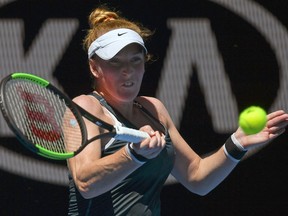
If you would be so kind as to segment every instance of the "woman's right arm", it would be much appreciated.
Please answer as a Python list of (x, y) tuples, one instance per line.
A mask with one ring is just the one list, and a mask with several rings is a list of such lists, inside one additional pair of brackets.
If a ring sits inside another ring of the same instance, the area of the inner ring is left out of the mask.
[[(142, 164), (131, 157), (126, 147), (124, 147), (112, 154), (104, 157), (101, 156), (102, 146), (106, 144), (101, 142), (101, 140), (95, 140), (82, 150), (83, 151), (74, 157), (68, 160), (68, 166), (76, 186), (84, 198), (92, 198), (110, 190), (118, 184), (130, 174), (142, 165)], [(90, 96), (83, 95), (74, 99), (73, 101), (92, 114), (109, 123), (114, 124), (110, 116), (106, 114), (99, 102)], [(159, 148), (163, 148), (165, 143), (158, 144), (159, 142), (163, 142), (164, 139), (160, 136), (159, 132), (154, 132), (151, 137), (144, 140), (141, 143), (133, 145), (138, 148), (134, 150), (139, 152), (144, 156), (150, 158), (155, 156), (154, 152), (155, 152), (156, 147), (158, 152), (160, 152)], [(95, 124), (84, 119), (88, 133), (88, 139), (97, 135), (101, 129)], [(149, 133), (153, 129), (149, 126), (145, 126), (140, 129)]]
[[(140, 166), (140, 164), (132, 160), (125, 148), (123, 148), (111, 155), (105, 157), (101, 157), (101, 140), (96, 140), (85, 147), (83, 151), (74, 157), (68, 160), (68, 166), (76, 186), (84, 198), (91, 198), (99, 195), (111, 189), (132, 172)], [(113, 123), (105, 114), (101, 106), (94, 98), (84, 95), (74, 98), (74, 102), (81, 106), (92, 114), (97, 116), (106, 121)], [(88, 139), (99, 134), (100, 128), (93, 123), (83, 118), (85, 122), (88, 133)], [(68, 138), (67, 137), (69, 143), (69, 136)]]

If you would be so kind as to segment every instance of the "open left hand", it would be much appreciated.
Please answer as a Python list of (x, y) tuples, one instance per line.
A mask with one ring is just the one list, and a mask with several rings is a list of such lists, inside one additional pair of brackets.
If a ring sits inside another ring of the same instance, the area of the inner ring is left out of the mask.
[(288, 124), (288, 115), (285, 111), (281, 110), (278, 110), (267, 115), (267, 123), (264, 129), (260, 132), (256, 134), (248, 135), (246, 135), (240, 127), (239, 127), (235, 133), (235, 137), (241, 144), (244, 148), (249, 149), (257, 146), (260, 145), (266, 144), (285, 132), (285, 129)]

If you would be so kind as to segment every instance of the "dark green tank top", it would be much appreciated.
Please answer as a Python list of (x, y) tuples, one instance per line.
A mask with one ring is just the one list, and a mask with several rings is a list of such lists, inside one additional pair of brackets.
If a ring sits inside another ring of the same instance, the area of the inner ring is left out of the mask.
[[(101, 195), (91, 199), (84, 199), (77, 190), (70, 175), (69, 177), (70, 181), (69, 188), (70, 190), (68, 215), (79, 215), (112, 216), (141, 216), (160, 216), (160, 209), (161, 205), (160, 200), (160, 196), (161, 190), (173, 167), (174, 161), (174, 150), (168, 132), (165, 127), (165, 133), (166, 146), (156, 158), (149, 160), (144, 164), (128, 176), (119, 184), (109, 191)], [(93, 94), (109, 111), (113, 113), (118, 120), (124, 125), (128, 127), (134, 127), (131, 123), (125, 119), (115, 110), (109, 106), (103, 98), (98, 95)], [(113, 144), (103, 151), (103, 157), (112, 154), (127, 144), (127, 142), (119, 141), (114, 141)], [(137, 104), (141, 110), (160, 124), (161, 124), (157, 119), (153, 117), (151, 113), (139, 104)]]

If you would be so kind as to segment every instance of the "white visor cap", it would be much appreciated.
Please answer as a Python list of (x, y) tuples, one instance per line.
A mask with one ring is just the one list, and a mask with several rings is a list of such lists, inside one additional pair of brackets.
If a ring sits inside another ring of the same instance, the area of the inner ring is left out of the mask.
[(136, 43), (142, 46), (146, 54), (147, 50), (144, 44), (144, 42), (141, 36), (136, 32), (130, 29), (123, 28), (119, 28), (119, 29), (112, 30), (104, 34), (98, 38), (93, 42), (91, 44), (88, 50), (88, 58), (90, 59), (95, 54), (104, 60), (108, 60), (112, 58), (122, 49), (126, 46), (132, 43)]

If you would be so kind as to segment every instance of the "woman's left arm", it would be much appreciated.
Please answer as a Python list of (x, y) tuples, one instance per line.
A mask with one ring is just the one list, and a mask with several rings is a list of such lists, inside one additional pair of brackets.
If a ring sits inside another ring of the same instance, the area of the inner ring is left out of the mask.
[[(214, 153), (206, 157), (202, 158), (194, 152), (181, 136), (173, 124), (169, 119), (169, 132), (175, 147), (176, 156), (174, 168), (172, 171), (172, 175), (189, 190), (200, 195), (206, 195), (225, 179), (236, 166), (238, 164), (237, 160), (231, 160), (231, 157), (226, 154), (223, 146)], [(268, 120), (265, 128), (259, 133), (252, 135), (245, 135), (241, 128), (238, 128), (234, 135), (234, 136), (243, 147), (249, 151), (253, 151), (253, 149), (261, 147), (265, 145), (283, 133), (284, 133), (285, 129), (288, 124), (288, 114), (281, 110), (272, 113), (267, 116)]]

